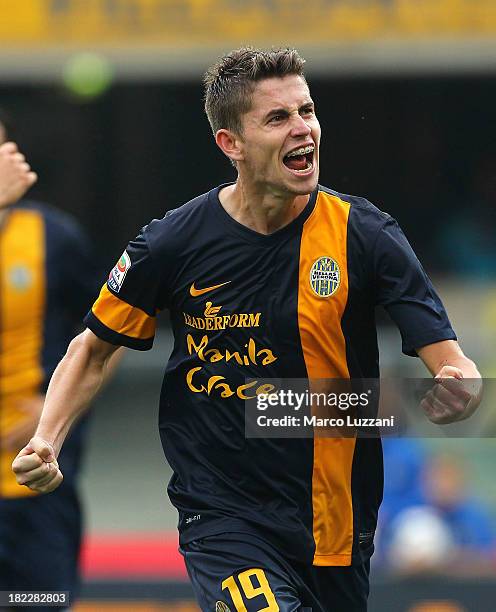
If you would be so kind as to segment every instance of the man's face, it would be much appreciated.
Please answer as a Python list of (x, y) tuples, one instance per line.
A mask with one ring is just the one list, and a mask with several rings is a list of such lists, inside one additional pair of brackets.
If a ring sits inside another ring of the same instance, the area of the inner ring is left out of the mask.
[(300, 76), (290, 75), (280, 78), (276, 77), (266, 79), (257, 83), (252, 96), (252, 109), (241, 118), (243, 129), (240, 148), (242, 158), (239, 163), (241, 172), (246, 171), (245, 176), (257, 186), (268, 189), (273, 193), (279, 195), (303, 195), (311, 193), (317, 187), (319, 168), (319, 147), (321, 131), (307, 84)]

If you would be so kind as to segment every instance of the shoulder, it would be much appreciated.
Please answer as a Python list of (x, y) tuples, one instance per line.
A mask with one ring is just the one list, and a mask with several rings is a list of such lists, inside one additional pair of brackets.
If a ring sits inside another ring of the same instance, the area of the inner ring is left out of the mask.
[(378, 232), (385, 226), (389, 224), (394, 224), (397, 222), (388, 213), (380, 209), (364, 197), (341, 193), (323, 186), (319, 186), (319, 194), (322, 200), (331, 202), (337, 200), (349, 207), (348, 226), (349, 232), (370, 239), (377, 236)]
[(206, 226), (205, 222), (208, 218), (208, 204), (210, 195), (212, 191), (202, 194), (174, 209), (167, 211), (163, 218), (152, 220), (148, 225), (143, 228), (142, 232), (150, 248), (154, 252), (161, 252), (179, 248), (184, 244), (189, 244), (192, 238), (196, 237), (199, 231)]
[(368, 221), (371, 223), (382, 224), (393, 218), (390, 215), (373, 204), (367, 199), (361, 196), (347, 194), (341, 193), (326, 187), (319, 185), (319, 192), (328, 197), (340, 200), (340, 201), (349, 205), (350, 209), (350, 215), (352, 214), (362, 221)]
[(83, 237), (84, 232), (80, 224), (75, 217), (68, 213), (59, 209), (52, 205), (44, 202), (28, 199), (23, 199), (14, 205), (14, 209), (18, 210), (29, 211), (39, 215), (43, 220), (47, 231), (53, 231), (54, 235), (61, 239), (67, 238), (79, 240)]

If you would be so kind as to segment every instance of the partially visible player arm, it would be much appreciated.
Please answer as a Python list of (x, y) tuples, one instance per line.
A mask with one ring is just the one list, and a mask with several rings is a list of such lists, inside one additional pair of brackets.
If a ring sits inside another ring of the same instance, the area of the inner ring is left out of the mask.
[(56, 460), (68, 431), (74, 422), (87, 408), (107, 377), (109, 368), (116, 357), (112, 358), (119, 347), (103, 341), (88, 329), (72, 340), (66, 354), (55, 370), (49, 385), (41, 418), (34, 436), (31, 440), (19, 453), (13, 463), (12, 468), (16, 475), (17, 482), (39, 492), (45, 493), (53, 490), (61, 483), (63, 478)]
[[(15, 422), (4, 431), (0, 431), (0, 446), (9, 450), (16, 451), (28, 443), (30, 439), (34, 436), (43, 408), (45, 401), (45, 394), (38, 394), (33, 396), (19, 400), (16, 404), (16, 408), (24, 414), (23, 418)], [(104, 373), (104, 385), (112, 377), (125, 352), (124, 347), (121, 347), (113, 353), (109, 360)]]
[(24, 156), (19, 152), (15, 143), (11, 142), (7, 142), (0, 146), (0, 209), (20, 199), (24, 194), (37, 180), (37, 175), (31, 169)]
[(438, 424), (445, 424), (465, 419), (472, 415), (479, 405), (482, 397), (482, 387), (481, 376), (474, 362), (465, 356), (459, 344), (454, 340), (447, 340), (425, 346), (417, 349), (417, 353), (436, 380), (436, 385), (422, 400), (421, 405), (430, 420)]

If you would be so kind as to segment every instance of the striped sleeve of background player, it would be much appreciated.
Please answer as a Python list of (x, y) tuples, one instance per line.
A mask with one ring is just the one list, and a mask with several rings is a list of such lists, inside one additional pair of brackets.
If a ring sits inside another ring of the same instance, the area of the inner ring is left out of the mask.
[(389, 217), (379, 230), (375, 244), (373, 260), (376, 294), (376, 303), (384, 306), (388, 313), (399, 328), (402, 339), (402, 350), (406, 355), (417, 356), (416, 349), (432, 343), (456, 338), (445, 309), (431, 282), (398, 224), (393, 218)]
[(110, 273), (107, 283), (102, 287), (100, 294), (84, 321), (88, 328), (102, 339), (110, 343), (140, 350), (149, 350), (152, 346), (155, 333), (157, 311), (161, 309), (160, 300), (164, 271), (152, 254), (147, 239), (147, 227), (129, 244), (123, 254)]

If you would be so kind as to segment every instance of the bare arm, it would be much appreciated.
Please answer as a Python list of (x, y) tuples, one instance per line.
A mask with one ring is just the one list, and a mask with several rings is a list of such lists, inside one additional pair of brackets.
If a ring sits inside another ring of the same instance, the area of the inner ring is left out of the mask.
[(48, 492), (56, 488), (63, 479), (56, 460), (66, 436), (74, 421), (85, 411), (107, 377), (108, 371), (117, 356), (112, 357), (119, 348), (100, 339), (89, 330), (85, 330), (72, 341), (65, 356), (57, 367), (50, 382), (39, 424), (33, 438), (20, 452), (12, 464), (18, 483), (26, 485), (39, 492)]
[(477, 369), (475, 363), (465, 356), (459, 344), (454, 340), (446, 340), (417, 349), (417, 353), (433, 376), (437, 376), (444, 367), (450, 366), (458, 369), (462, 373), (464, 378), (480, 378), (480, 374)]
[[(20, 399), (15, 407), (25, 415), (21, 420), (14, 422), (11, 426), (0, 431), (0, 447), (13, 451), (17, 451), (28, 443), (35, 434), (36, 429), (39, 422), (45, 401), (45, 394), (39, 394), (26, 398)], [(104, 374), (104, 379), (102, 386), (112, 377), (125, 352), (123, 347), (120, 348), (114, 352), (108, 361)]]
[(440, 424), (450, 423), (468, 418), (478, 407), (482, 398), (482, 387), (481, 376), (474, 362), (465, 356), (459, 344), (453, 340), (446, 340), (417, 349), (417, 353), (436, 380), (437, 385), (425, 396), (421, 404), (429, 419), (434, 422)]

